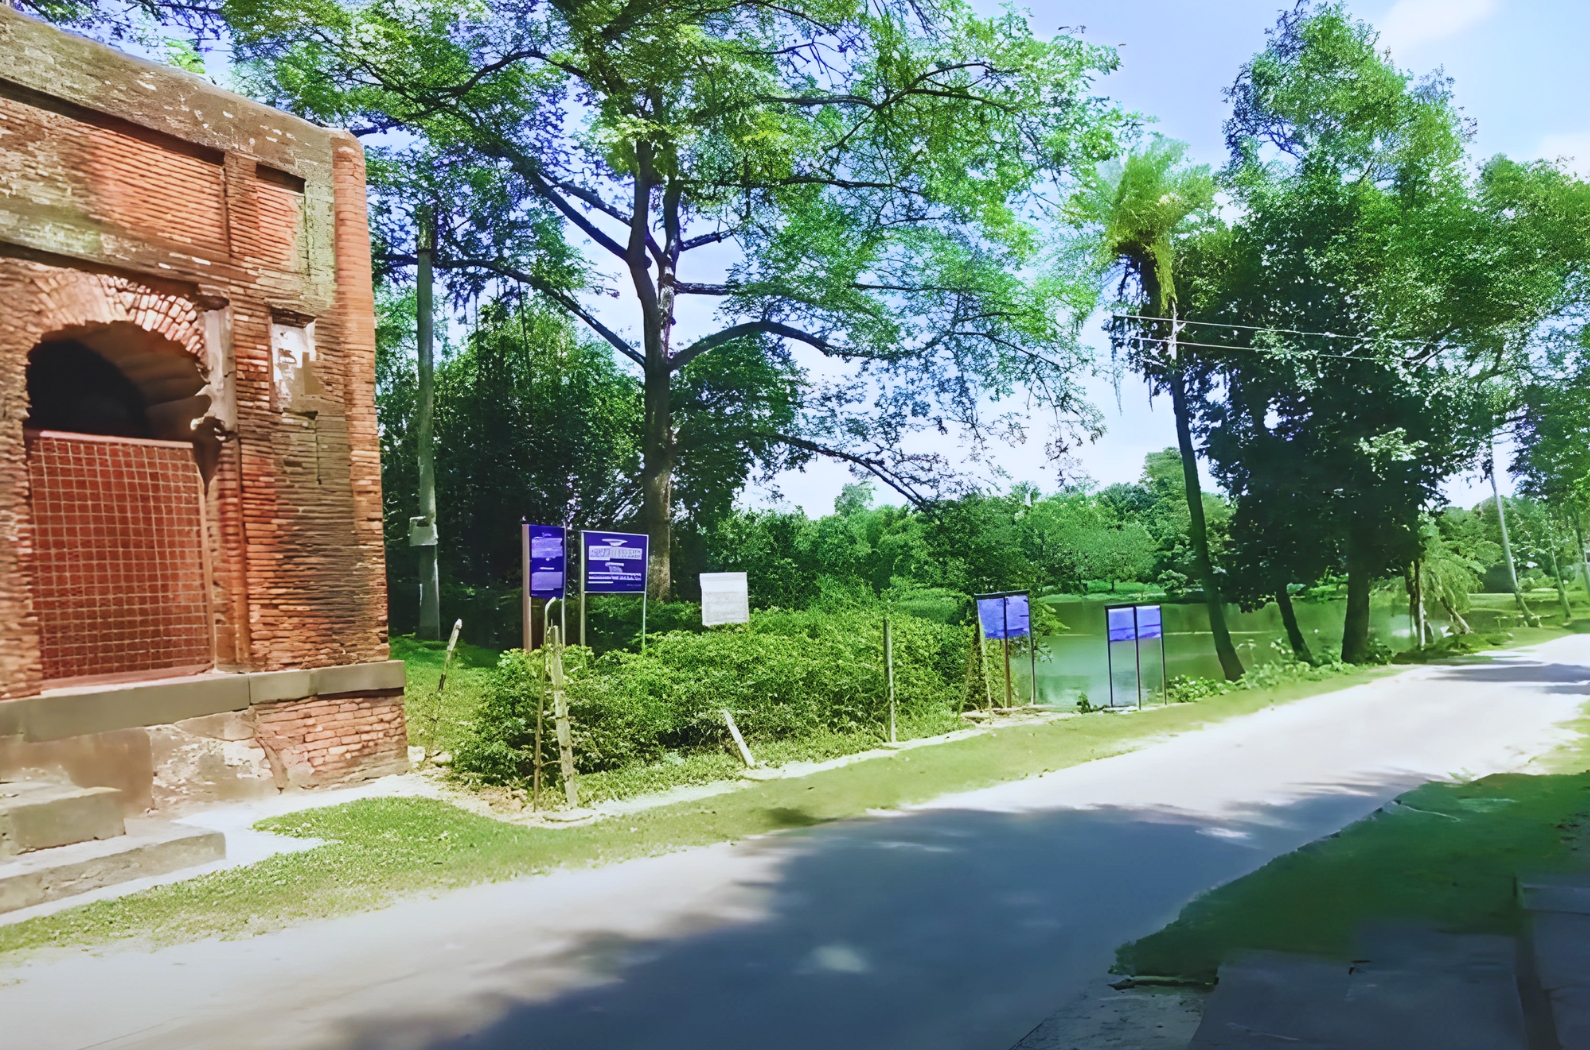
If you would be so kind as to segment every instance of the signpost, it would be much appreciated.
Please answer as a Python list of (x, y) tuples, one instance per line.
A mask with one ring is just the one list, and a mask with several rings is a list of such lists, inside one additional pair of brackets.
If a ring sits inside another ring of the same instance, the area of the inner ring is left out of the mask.
[(638, 593), (642, 596), (641, 649), (645, 649), (649, 539), (648, 535), (613, 532), (581, 531), (581, 645), (585, 645), (585, 594), (590, 593)]
[(1134, 644), (1134, 660), (1136, 671), (1137, 707), (1141, 710), (1143, 694), (1141, 667), (1141, 641), (1146, 640), (1159, 640), (1162, 681), (1162, 697), (1168, 696), (1168, 676), (1166, 665), (1162, 607), (1158, 605), (1132, 605), (1124, 606), (1106, 607), (1107, 633), (1106, 647), (1110, 694), (1110, 707), (1114, 706), (1113, 643), (1129, 641)]
[(702, 620), (703, 626), (749, 623), (748, 582), (747, 574), (743, 572), (702, 573), (700, 577)]
[[(548, 602), (565, 598), (566, 570), (566, 531), (563, 527), (523, 523), (521, 527), (521, 541), (523, 573), (522, 583), (524, 627), (523, 647), (527, 653), (533, 648), (533, 599), (540, 598)], [(567, 618), (560, 609), (560, 624)]]
[(1031, 703), (1036, 705), (1037, 696), (1035, 640), (1031, 636), (1030, 613), (1030, 598), (1027, 591), (976, 595), (978, 615), (985, 640), (1001, 640), (1003, 644), (1005, 679), (1006, 707), (1013, 707), (1013, 687), (1010, 664), (1010, 638), (1028, 637), (1032, 672), (1031, 681)]

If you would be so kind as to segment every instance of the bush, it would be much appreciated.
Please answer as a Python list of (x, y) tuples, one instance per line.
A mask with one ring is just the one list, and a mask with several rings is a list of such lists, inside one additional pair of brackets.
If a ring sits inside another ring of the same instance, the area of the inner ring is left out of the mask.
[[(564, 650), (577, 769), (586, 774), (660, 761), (668, 752), (718, 750), (729, 740), (720, 710), (729, 709), (749, 742), (782, 740), (838, 734), (882, 736), (887, 722), (887, 689), (883, 662), (881, 616), (876, 610), (765, 612), (756, 614), (751, 625), (693, 633), (678, 631), (649, 638), (645, 654), (616, 650), (594, 658), (587, 649)], [(461, 774), (489, 783), (518, 783), (531, 774), (536, 707), (545, 702), (544, 776), (556, 779), (556, 746), (552, 741), (550, 697), (543, 681), (544, 653), (505, 652), (492, 674), (468, 741), (457, 749), (453, 768)], [(964, 629), (897, 613), (893, 621), (897, 718), (904, 737), (957, 729), (964, 685)]]

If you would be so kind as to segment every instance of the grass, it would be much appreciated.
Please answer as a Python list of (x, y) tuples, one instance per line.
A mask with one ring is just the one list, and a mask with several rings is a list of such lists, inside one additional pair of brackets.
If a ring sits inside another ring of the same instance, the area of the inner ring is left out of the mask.
[(497, 662), (498, 651), (461, 642), (455, 651), (444, 693), (439, 697), (436, 689), (445, 658), (445, 642), (417, 640), (409, 635), (391, 638), (391, 657), (404, 661), (407, 678), (405, 704), (410, 746), (425, 746), (432, 752), (453, 750), (467, 733), (474, 713), (482, 697), (487, 675)]
[(1379, 677), (1389, 669), (1368, 667), (1329, 681), (1295, 682), (1267, 690), (1241, 690), (1192, 704), (1175, 704), (1131, 714), (1100, 713), (1043, 724), (1018, 726), (795, 779), (759, 783), (703, 801), (677, 804), (587, 826), (558, 829), (516, 826), (467, 813), (445, 803), (421, 799), (366, 800), (260, 822), (263, 830), (328, 840), (316, 848), (0, 928), (0, 954), (55, 945), (99, 944), (133, 937), (155, 943), (257, 934), (306, 920), (377, 908), (404, 894), (431, 892), (562, 868), (596, 865), (837, 820), (1046, 772), (1134, 749), (1158, 737)]
[(1116, 971), (1213, 983), (1221, 961), (1246, 949), (1288, 951), (1351, 961), (1356, 932), (1368, 921), (1424, 921), (1456, 933), (1518, 934), (1521, 920), (1514, 893), (1514, 876), (1584, 867), (1590, 856), (1583, 826), (1590, 821), (1590, 772), (1558, 775), (1498, 774), (1465, 784), (1426, 784), (1343, 831), (1274, 860), (1260, 870), (1195, 899), (1170, 926), (1118, 949)]

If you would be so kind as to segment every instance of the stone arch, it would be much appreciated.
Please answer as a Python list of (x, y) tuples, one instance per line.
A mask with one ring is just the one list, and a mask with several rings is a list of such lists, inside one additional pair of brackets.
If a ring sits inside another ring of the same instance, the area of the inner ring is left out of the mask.
[[(29, 352), (29, 390), (34, 395), (36, 373), (49, 373), (48, 357), (56, 358), (56, 381), (70, 359), (92, 352), (120, 372), (137, 391), (148, 423), (144, 436), (194, 442), (196, 457), (207, 480), (212, 473), (220, 436), (215, 425), (201, 425), (212, 408), (213, 388), (203, 311), (189, 297), (156, 290), (131, 279), (115, 275), (59, 270), (35, 278), (38, 295), (33, 349)], [(49, 375), (37, 375), (41, 387), (50, 381)], [(86, 429), (80, 426), (65, 426), (60, 429)]]
[(39, 292), (39, 315), (47, 319), (49, 327), (34, 334), (36, 343), (57, 333), (124, 323), (160, 336), (186, 351), (202, 369), (208, 363), (202, 314), (197, 305), (186, 297), (160, 292), (127, 278), (112, 275), (60, 270), (36, 279)]

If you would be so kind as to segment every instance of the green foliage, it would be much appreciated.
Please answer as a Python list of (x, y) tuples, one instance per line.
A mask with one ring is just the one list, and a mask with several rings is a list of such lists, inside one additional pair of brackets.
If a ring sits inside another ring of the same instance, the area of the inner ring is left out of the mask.
[[(753, 608), (793, 608), (883, 600), (905, 611), (937, 620), (966, 618), (969, 594), (1026, 589), (1039, 596), (1062, 591), (1086, 592), (1090, 580), (1112, 589), (1116, 583), (1153, 583), (1189, 570), (1186, 501), (1180, 490), (1179, 456), (1169, 450), (1148, 456), (1141, 483), (1113, 486), (1099, 493), (1073, 489), (1045, 496), (1030, 486), (1016, 486), (1006, 493), (971, 493), (921, 511), (890, 506), (872, 507), (869, 486), (850, 486), (837, 502), (835, 513), (814, 519), (799, 511), (735, 512), (699, 538), (700, 564), (705, 571), (746, 571)], [(1220, 539), (1228, 513), (1217, 495), (1204, 497), (1213, 536)]]
[(1212, 221), (1216, 186), (1208, 167), (1185, 164), (1186, 144), (1155, 135), (1144, 147), (1102, 164), (1082, 177), (1080, 189), (1069, 202), (1069, 216), (1078, 226), (1091, 229), (1101, 274), (1121, 269), (1142, 284), (1148, 316), (1167, 317), (1170, 304), (1178, 299), (1173, 270), (1178, 242)]
[[(1302, 682), (1325, 681), (1348, 673), (1352, 670), (1349, 665), (1330, 659), (1317, 663), (1310, 663), (1295, 658), (1290, 649), (1277, 640), (1271, 643), (1276, 658), (1251, 666), (1240, 680), (1233, 682), (1178, 675), (1169, 682), (1168, 696), (1169, 702), (1182, 703), (1193, 702), (1235, 691), (1272, 690)], [(1386, 658), (1366, 662), (1386, 663)], [(1389, 658), (1389, 650), (1384, 655)]]
[[(644, 653), (617, 650), (593, 659), (587, 650), (567, 648), (565, 659), (576, 761), (583, 774), (660, 762), (666, 754), (723, 751), (729, 740), (721, 711), (728, 708), (751, 744), (836, 735), (879, 737), (888, 718), (880, 619), (876, 608), (867, 611), (759, 613), (748, 628), (721, 628), (699, 633), (674, 632), (649, 638)], [(455, 753), (455, 771), (488, 783), (521, 783), (531, 771), (536, 710), (544, 703), (551, 718), (541, 650), (528, 654), (516, 650), (504, 653), (474, 719), (473, 737)], [(905, 737), (925, 735), (957, 727), (962, 695), (962, 629), (896, 613), (892, 618), (899, 725)], [(544, 745), (544, 755), (555, 757), (555, 745)], [(550, 761), (545, 775), (556, 778)]]
[[(580, 337), (567, 319), (533, 298), (488, 302), (460, 346), (444, 346), (436, 367), (435, 431), (440, 550), (444, 578), (454, 587), (490, 588), (518, 584), (521, 561), (519, 527), (521, 520), (574, 527), (610, 527), (633, 519), (640, 503), (637, 483), (640, 403), (632, 382), (620, 371), (609, 348)], [(393, 620), (399, 631), (413, 623), (412, 551), (407, 544), (408, 518), (418, 513), (413, 294), (400, 294), (389, 286), (378, 299), (377, 395)], [(471, 616), (465, 620), (468, 637), (488, 640)], [(463, 615), (454, 592), (444, 615)]]

